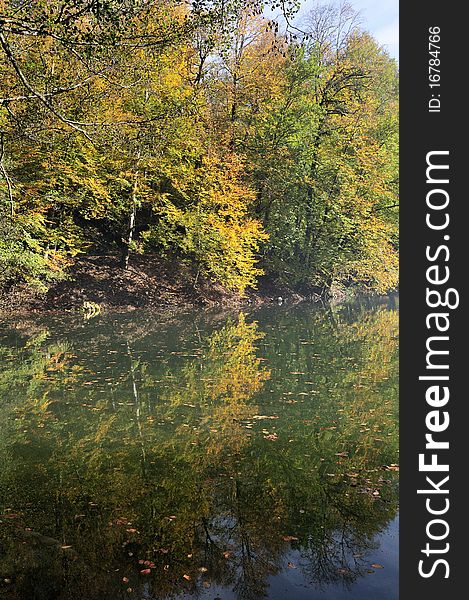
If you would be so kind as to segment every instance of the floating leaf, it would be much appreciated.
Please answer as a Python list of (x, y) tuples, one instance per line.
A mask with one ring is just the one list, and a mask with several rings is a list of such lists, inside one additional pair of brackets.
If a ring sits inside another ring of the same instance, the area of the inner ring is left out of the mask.
[(251, 418), (257, 420), (261, 420), (270, 419), (270, 420), (274, 419), (278, 419), (280, 417), (273, 415), (255, 415)]

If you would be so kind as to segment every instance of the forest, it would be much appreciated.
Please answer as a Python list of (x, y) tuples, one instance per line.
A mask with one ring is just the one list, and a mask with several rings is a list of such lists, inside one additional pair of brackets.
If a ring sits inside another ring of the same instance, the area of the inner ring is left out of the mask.
[(262, 279), (328, 294), (333, 286), (352, 287), (385, 293), (398, 287), (398, 64), (361, 25), (359, 16), (349, 4), (317, 4), (300, 18), (302, 3), (291, 0), (66, 0), (0, 0), (0, 293), (6, 295), (19, 286), (40, 294), (73, 276), (73, 268), (88, 256), (115, 257), (114, 268), (126, 272), (136, 260), (183, 270), (191, 287), (203, 280), (242, 296)]

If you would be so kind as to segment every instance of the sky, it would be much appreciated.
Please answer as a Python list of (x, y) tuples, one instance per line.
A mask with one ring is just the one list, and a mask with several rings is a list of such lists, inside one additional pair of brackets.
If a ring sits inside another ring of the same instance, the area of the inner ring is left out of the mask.
[[(378, 43), (384, 47), (393, 58), (399, 59), (399, 0), (347, 0), (360, 14), (362, 28), (371, 33)], [(332, 0), (303, 0), (301, 10), (299, 14), (298, 20), (301, 20), (301, 14), (307, 13), (317, 2), (322, 3), (328, 3)]]
[[(351, 3), (361, 15), (363, 28), (369, 31), (382, 46), (384, 46), (391, 56), (397, 59), (399, 58), (399, 46), (398, 42), (399, 36), (399, 4), (398, 0), (351, 0)], [(305, 2), (305, 7), (313, 3), (309, 0)]]

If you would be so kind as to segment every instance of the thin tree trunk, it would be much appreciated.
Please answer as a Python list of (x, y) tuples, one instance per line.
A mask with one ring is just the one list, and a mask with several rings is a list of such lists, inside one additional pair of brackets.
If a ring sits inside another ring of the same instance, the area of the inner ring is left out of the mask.
[(130, 255), (130, 250), (134, 235), (135, 229), (136, 215), (138, 203), (137, 197), (138, 191), (138, 182), (139, 172), (137, 168), (134, 175), (134, 181), (132, 189), (132, 196), (131, 211), (129, 219), (129, 223), (127, 239), (125, 243), (125, 247), (123, 252), (121, 264), (123, 269), (125, 269), (128, 267)]
[(10, 207), (10, 216), (14, 217), (14, 203), (13, 192), (11, 182), (7, 171), (5, 167), (3, 159), (4, 157), (4, 132), (0, 132), (0, 170), (6, 183), (7, 187), (8, 194)]

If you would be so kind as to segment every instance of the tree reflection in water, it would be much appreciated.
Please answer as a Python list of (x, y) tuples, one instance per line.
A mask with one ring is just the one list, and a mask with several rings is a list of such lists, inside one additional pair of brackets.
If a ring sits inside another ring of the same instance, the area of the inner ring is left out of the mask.
[(281, 308), (222, 318), (194, 314), (158, 324), (152, 315), (98, 317), (85, 324), (69, 318), (53, 322), (7, 322), (0, 343), (3, 368), (0, 380), (3, 432), (1, 448), (0, 598), (74, 599), (165, 598), (183, 593), (197, 597), (209, 589), (233, 589), (238, 598), (253, 599), (268, 595), (270, 576), (301, 570), (312, 586), (350, 585), (370, 568), (366, 558), (376, 536), (394, 518), (397, 508), (397, 312), (387, 307), (358, 305), (331, 309)]

